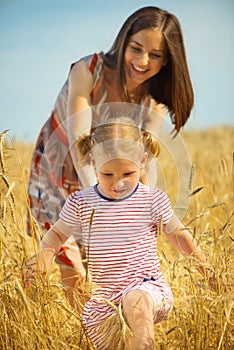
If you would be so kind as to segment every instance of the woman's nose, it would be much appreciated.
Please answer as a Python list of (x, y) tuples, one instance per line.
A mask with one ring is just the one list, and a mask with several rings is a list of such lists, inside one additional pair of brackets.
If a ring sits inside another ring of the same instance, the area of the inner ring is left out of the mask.
[(147, 65), (149, 61), (149, 57), (148, 53), (143, 53), (140, 59), (141, 64), (143, 65)]

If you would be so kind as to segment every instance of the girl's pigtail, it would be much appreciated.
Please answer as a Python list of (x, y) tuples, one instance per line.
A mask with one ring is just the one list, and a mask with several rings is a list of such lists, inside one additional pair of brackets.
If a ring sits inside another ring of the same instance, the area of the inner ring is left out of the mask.
[(155, 137), (149, 132), (143, 129), (141, 130), (142, 142), (143, 144), (146, 152), (148, 153), (148, 160), (152, 160), (150, 159), (155, 158), (159, 155), (160, 151), (160, 146), (158, 141), (156, 137)]
[(93, 133), (89, 133), (91, 134), (81, 134), (76, 143), (76, 146), (78, 150), (79, 158), (79, 166), (82, 166), (90, 164), (90, 159), (89, 155), (93, 145)]

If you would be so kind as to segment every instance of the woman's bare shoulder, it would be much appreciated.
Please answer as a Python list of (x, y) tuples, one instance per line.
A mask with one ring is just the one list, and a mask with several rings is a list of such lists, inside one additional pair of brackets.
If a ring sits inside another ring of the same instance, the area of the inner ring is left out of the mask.
[(72, 90), (76, 91), (76, 95), (78, 93), (77, 90), (80, 90), (85, 91), (88, 93), (90, 93), (93, 87), (93, 76), (90, 70), (88, 63), (84, 60), (81, 59), (72, 66), (69, 76), (69, 86)]
[(70, 78), (76, 77), (80, 77), (80, 76), (92, 79), (92, 74), (90, 70), (88, 62), (83, 59), (80, 60), (73, 64), (70, 73)]

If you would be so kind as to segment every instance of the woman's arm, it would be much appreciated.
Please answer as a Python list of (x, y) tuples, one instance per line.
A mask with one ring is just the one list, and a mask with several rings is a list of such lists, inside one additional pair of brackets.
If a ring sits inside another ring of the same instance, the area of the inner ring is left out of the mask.
[(166, 109), (165, 105), (161, 104), (154, 104), (153, 109), (151, 110), (149, 110), (149, 112), (145, 114), (142, 123), (142, 128), (150, 132), (153, 136), (158, 137), (159, 135), (165, 119), (166, 113)]
[[(153, 136), (158, 137), (164, 121), (165, 117), (166, 107), (162, 104), (155, 104), (153, 111), (149, 111), (144, 117), (143, 121), (142, 126), (143, 129), (149, 131)], [(141, 181), (142, 182), (151, 188), (155, 188), (157, 183), (157, 160), (153, 157), (151, 160), (147, 162), (144, 171), (144, 176), (142, 176)]]
[(72, 68), (69, 76), (68, 85), (68, 126), (69, 140), (71, 141), (71, 145), (75, 141), (79, 135), (89, 131), (91, 127), (92, 123), (92, 114), (90, 97), (93, 87), (93, 77), (89, 69), (88, 65), (85, 61), (81, 60), (75, 64)]
[(93, 88), (93, 77), (86, 62), (81, 60), (73, 66), (69, 76), (68, 87), (68, 108), (67, 115), (68, 113), (67, 124), (68, 136), (70, 148), (70, 151), (75, 168), (79, 177), (84, 188), (90, 187), (96, 183), (96, 176), (93, 167), (88, 166), (84, 169), (79, 167), (78, 162), (78, 157), (77, 150), (75, 146), (75, 142), (81, 134), (89, 132), (91, 128), (92, 124), (92, 112), (90, 100), (90, 96)]
[(152, 158), (149, 162), (148, 160), (144, 168), (144, 172), (142, 172), (140, 180), (142, 183), (151, 188), (155, 188), (157, 184), (157, 160), (154, 158)]

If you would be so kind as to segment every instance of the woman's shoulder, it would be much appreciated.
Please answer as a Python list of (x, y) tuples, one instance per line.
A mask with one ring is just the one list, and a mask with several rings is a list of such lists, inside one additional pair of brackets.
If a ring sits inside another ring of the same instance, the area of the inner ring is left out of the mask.
[(102, 70), (102, 58), (101, 54), (95, 53), (94, 54), (87, 56), (86, 56), (82, 58), (71, 66), (71, 69), (69, 75), (69, 79), (70, 87), (75, 86), (73, 87), (78, 88), (77, 80), (78, 81), (82, 81), (83, 83), (83, 88), (85, 88), (87, 92), (88, 91), (92, 91), (96, 83), (97, 77), (99, 77)]
[(85, 56), (81, 58), (77, 61), (71, 64), (70, 70), (70, 74), (74, 74), (81, 71), (86, 71), (87, 73), (91, 73), (91, 75), (93, 75), (95, 71), (96, 67), (103, 63), (102, 53), (101, 52), (99, 53), (95, 52), (95, 53)]

